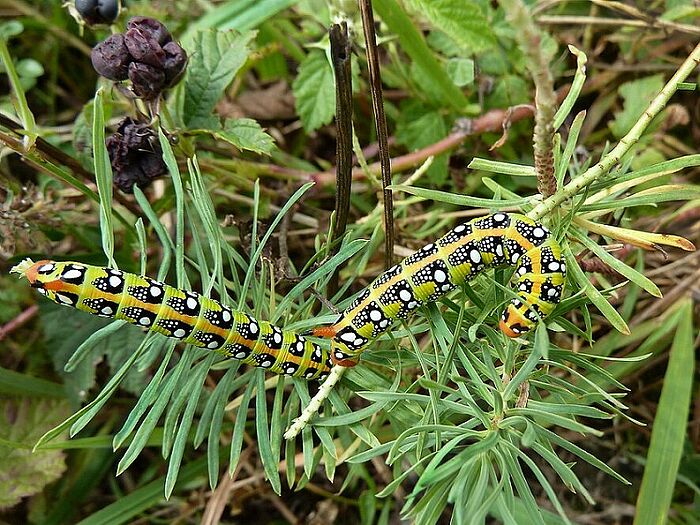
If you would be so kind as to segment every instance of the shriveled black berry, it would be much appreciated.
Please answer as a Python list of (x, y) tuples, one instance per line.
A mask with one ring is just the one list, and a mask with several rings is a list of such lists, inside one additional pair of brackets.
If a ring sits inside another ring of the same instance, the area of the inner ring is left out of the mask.
[(133, 29), (137, 29), (143, 33), (153, 38), (162, 46), (171, 41), (172, 37), (170, 33), (164, 25), (157, 20), (148, 17), (138, 16), (130, 19), (127, 25), (127, 30)]
[(167, 174), (167, 167), (162, 159), (162, 151), (156, 133), (146, 124), (137, 122), (126, 116), (120, 123), (116, 132), (105, 140), (112, 167), (114, 184), (125, 193), (132, 193), (134, 184), (144, 188), (153, 180)]
[(161, 69), (164, 67), (165, 57), (165, 53), (156, 38), (139, 28), (133, 28), (128, 30), (124, 35), (124, 41), (126, 46), (134, 61), (146, 64)]
[(111, 80), (117, 81), (126, 80), (129, 75), (129, 66), (132, 62), (132, 58), (125, 44), (123, 34), (114, 34), (95, 46), (92, 50), (91, 55), (91, 59), (94, 69), (102, 76)]
[(164, 66), (165, 80), (166, 87), (172, 87), (180, 80), (185, 70), (187, 62), (187, 54), (181, 46), (172, 40), (163, 46), (163, 50), (165, 54)]
[(138, 62), (133, 62), (129, 65), (128, 76), (132, 83), (132, 89), (137, 96), (147, 100), (153, 100), (158, 97), (165, 86), (165, 75), (163, 70), (149, 65)]

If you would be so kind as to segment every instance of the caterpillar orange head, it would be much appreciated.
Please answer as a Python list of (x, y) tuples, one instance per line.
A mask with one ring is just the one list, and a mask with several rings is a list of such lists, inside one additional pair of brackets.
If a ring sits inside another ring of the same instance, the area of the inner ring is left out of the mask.
[(499, 328), (506, 336), (513, 338), (521, 336), (531, 330), (534, 325), (534, 322), (526, 318), (520, 310), (514, 304), (509, 304), (502, 315), (499, 324)]
[(10, 270), (11, 273), (17, 273), (27, 278), (31, 286), (51, 300), (57, 303), (72, 306), (76, 304), (77, 296), (73, 289), (74, 286), (61, 280), (60, 276), (63, 269), (64, 264), (48, 260), (41, 260), (35, 263), (30, 259), (26, 259)]

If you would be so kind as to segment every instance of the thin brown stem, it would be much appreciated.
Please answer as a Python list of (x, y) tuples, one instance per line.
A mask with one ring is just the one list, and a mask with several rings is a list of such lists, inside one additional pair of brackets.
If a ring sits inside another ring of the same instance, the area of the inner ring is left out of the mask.
[(384, 110), (378, 53), (374, 28), (375, 26), (371, 0), (359, 0), (366, 46), (366, 53), (368, 64), (374, 116), (379, 146), (380, 169), (382, 181), (384, 206), (385, 248), (385, 265), (388, 269), (393, 263), (394, 230), (393, 223), (393, 197), (390, 188), (391, 182), (391, 163), (388, 146), (388, 130)]

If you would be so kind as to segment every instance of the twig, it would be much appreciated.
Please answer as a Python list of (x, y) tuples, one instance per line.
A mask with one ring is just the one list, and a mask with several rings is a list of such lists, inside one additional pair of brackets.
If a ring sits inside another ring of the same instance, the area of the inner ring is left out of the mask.
[[(353, 151), (352, 128), (352, 111), (353, 107), (352, 92), (351, 63), (351, 47), (348, 35), (347, 25), (344, 21), (342, 25), (332, 24), (330, 31), (330, 39), (331, 55), (335, 74), (336, 96), (336, 182), (335, 209), (335, 221), (330, 241), (332, 255), (337, 251), (339, 244), (333, 242), (341, 238), (346, 230), (350, 207), (350, 198), (352, 178), (352, 155)], [(334, 295), (338, 288), (340, 266), (334, 272), (328, 284), (329, 297)]]
[(310, 420), (319, 410), (323, 402), (330, 394), (332, 390), (342, 377), (347, 367), (336, 365), (331, 370), (330, 374), (321, 385), (316, 395), (311, 399), (309, 403), (304, 409), (300, 415), (286, 431), (283, 438), (287, 440), (293, 439), (307, 426)]
[[(443, 139), (422, 149), (391, 159), (391, 168), (394, 173), (405, 171), (420, 165), (431, 156), (437, 156), (461, 145), (468, 137), (488, 132), (498, 132), (502, 130), (504, 120), (508, 119), (512, 122), (517, 122), (533, 114), (531, 106), (520, 105), (515, 108), (497, 109), (490, 110), (479, 117), (468, 121), (469, 125), (454, 131)], [(330, 170), (311, 174), (310, 179), (320, 186), (332, 184), (335, 179), (335, 170)], [(557, 91), (557, 99), (560, 103), (569, 92), (570, 85), (566, 85)], [(353, 172), (353, 180), (364, 179), (365, 174), (362, 168), (355, 168)], [(368, 170), (375, 174), (380, 172), (380, 163), (369, 164)]]
[(371, 0), (358, 0), (362, 17), (362, 22), (365, 40), (373, 107), (379, 146), (380, 169), (382, 178), (384, 209), (385, 247), (385, 266), (387, 270), (393, 263), (394, 230), (393, 225), (393, 197), (390, 188), (391, 182), (391, 164), (388, 147), (388, 136), (387, 125), (384, 111), (382, 89), (376, 40), (374, 19)]
[(11, 333), (25, 324), (35, 316), (38, 312), (38, 305), (32, 305), (8, 322), (0, 327), (0, 342)]
[(700, 35), (700, 28), (689, 25), (676, 23), (656, 18), (652, 21), (637, 20), (620, 18), (608, 18), (588, 16), (555, 16), (543, 15), (537, 17), (537, 21), (543, 24), (561, 24), (581, 26), (588, 25), (599, 25), (620, 27), (624, 26), (633, 27), (639, 27), (651, 29), (667, 29), (696, 35)]

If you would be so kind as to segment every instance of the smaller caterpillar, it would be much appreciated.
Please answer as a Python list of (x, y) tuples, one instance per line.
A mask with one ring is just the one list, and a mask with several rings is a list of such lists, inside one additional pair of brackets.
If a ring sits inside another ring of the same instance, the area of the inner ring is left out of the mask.
[(335, 364), (354, 366), (370, 342), (389, 329), (395, 320), (407, 318), (421, 305), (435, 301), (441, 296), (475, 277), (486, 269), (503, 266), (515, 266), (515, 283), (518, 297), (513, 299), (502, 314), (499, 327), (508, 337), (517, 337), (532, 329), (538, 320), (548, 316), (560, 300), (565, 282), (566, 265), (562, 257), (560, 246), (543, 225), (523, 215), (498, 212), (459, 225), (435, 242), (422, 248), (376, 278), (340, 316), (334, 325), (315, 329), (314, 335), (331, 339), (331, 358)]
[(59, 304), (76, 308), (98, 316), (116, 318), (195, 346), (217, 351), (229, 358), (238, 359), (250, 365), (266, 369), (274, 373), (323, 381), (328, 374), (332, 365), (327, 350), (303, 336), (263, 321), (259, 321), (242, 312), (230, 309), (217, 301), (190, 291), (183, 291), (149, 278), (113, 269), (87, 265), (75, 262), (59, 262), (44, 260), (35, 263), (28, 258), (10, 271), (26, 277), (32, 286), (49, 299)]

